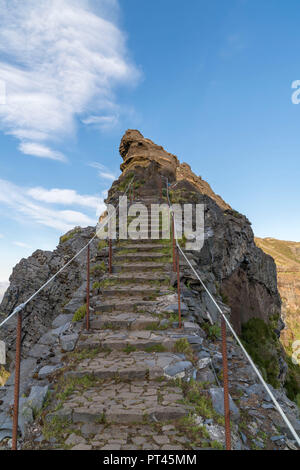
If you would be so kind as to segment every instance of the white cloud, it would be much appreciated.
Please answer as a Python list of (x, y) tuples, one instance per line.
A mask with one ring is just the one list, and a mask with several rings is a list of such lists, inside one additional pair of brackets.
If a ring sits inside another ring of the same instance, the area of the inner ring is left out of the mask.
[(57, 151), (54, 151), (44, 145), (32, 142), (28, 142), (26, 143), (24, 142), (20, 144), (19, 149), (20, 149), (22, 153), (35, 156), (42, 158), (46, 158), (65, 162), (66, 161), (66, 157), (61, 153)]
[(4, 235), (2, 234), (0, 234), (0, 239), (4, 238)]
[(118, 115), (108, 115), (106, 116), (90, 116), (84, 119), (82, 119), (82, 122), (87, 125), (91, 125), (97, 128), (103, 129), (110, 129), (114, 127), (118, 122)]
[(97, 162), (93, 162), (89, 164), (89, 166), (98, 170), (98, 173), (99, 177), (106, 179), (112, 180), (113, 181), (117, 179), (117, 178), (108, 168), (101, 164)]
[(99, 0), (95, 1), (80, 0), (0, 0), (0, 53), (2, 57), (0, 61), (0, 79), (6, 82), (6, 105), (0, 107), (0, 123), (4, 131), (21, 140), (20, 149), (24, 153), (40, 157), (63, 161), (65, 156), (51, 148), (50, 142), (59, 142), (63, 136), (72, 135), (75, 131), (75, 119), (78, 115), (83, 122), (104, 128), (115, 124), (118, 118), (119, 111), (113, 92), (115, 85), (122, 83), (132, 84), (136, 82), (139, 75), (135, 67), (128, 58), (124, 33), (115, 25), (115, 18), (118, 11), (118, 1)]
[(63, 189), (54, 189), (48, 190), (41, 187), (34, 188), (30, 188), (26, 193), (36, 200), (48, 203), (60, 204), (69, 205), (78, 205), (91, 208), (98, 210), (100, 204), (102, 204), (102, 200), (96, 196), (82, 195), (78, 194), (75, 190)]
[[(36, 203), (35, 200), (39, 198), (45, 201), (47, 196), (52, 197), (55, 201), (55, 192), (45, 190), (42, 188), (25, 189), (5, 180), (0, 180), (0, 203), (8, 209), (7, 215), (16, 219), (32, 223), (44, 225), (59, 230), (60, 232), (70, 230), (76, 225), (84, 226), (97, 224), (96, 216), (93, 218), (81, 212), (74, 210), (58, 210)], [(78, 200), (81, 201), (81, 205), (85, 204), (92, 209), (96, 209), (96, 202), (93, 196), (89, 202), (87, 198), (90, 196), (80, 196), (74, 190), (73, 199), (65, 200), (65, 205), (78, 205)], [(105, 206), (102, 200), (99, 198), (97, 210), (99, 214), (104, 210)], [(68, 194), (69, 190), (60, 190), (63, 192), (59, 195)], [(59, 199), (58, 193), (56, 193), (56, 204)]]
[(23, 248), (32, 248), (27, 244), (23, 242), (15, 241), (12, 243), (16, 246)]

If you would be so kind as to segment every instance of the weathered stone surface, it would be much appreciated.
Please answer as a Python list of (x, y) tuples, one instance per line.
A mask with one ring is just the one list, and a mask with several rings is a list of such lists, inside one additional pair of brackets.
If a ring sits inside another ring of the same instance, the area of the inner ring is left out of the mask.
[(75, 446), (72, 449), (72, 451), (77, 451), (75, 450), (82, 451), (92, 450), (92, 446), (87, 444), (79, 444)]
[(164, 371), (166, 375), (173, 377), (188, 369), (192, 367), (192, 363), (189, 361), (179, 361), (181, 362), (177, 362), (176, 364), (165, 369), (165, 371)]
[(77, 333), (75, 333), (68, 335), (64, 335), (60, 337), (60, 344), (63, 351), (69, 352), (73, 351), (75, 347), (79, 336)]
[(36, 386), (32, 387), (31, 391), (28, 397), (27, 403), (32, 409), (35, 413), (39, 412), (42, 408), (48, 393), (49, 388), (46, 384), (46, 386)]
[(86, 443), (85, 439), (80, 436), (77, 435), (73, 433), (66, 439), (65, 444), (68, 446), (74, 446), (80, 444), (84, 444)]
[[(216, 412), (222, 415), (224, 415), (224, 389), (219, 387), (219, 388), (215, 387), (217, 388), (210, 388), (209, 391), (212, 400), (213, 406)], [(229, 397), (230, 411), (231, 416), (235, 420), (239, 419), (240, 414), (239, 410), (233, 401), (230, 395)]]
[(65, 325), (66, 324), (71, 322), (73, 317), (73, 314), (60, 314), (53, 320), (52, 324), (52, 328), (55, 329)]
[(47, 378), (47, 377), (55, 372), (57, 372), (63, 366), (57, 365), (55, 366), (46, 366), (42, 367), (38, 373), (38, 378), (41, 379)]
[(19, 421), (18, 423), (21, 430), (22, 436), (25, 437), (27, 436), (28, 425), (32, 423), (34, 420), (33, 411), (26, 398), (21, 398), (19, 402)]

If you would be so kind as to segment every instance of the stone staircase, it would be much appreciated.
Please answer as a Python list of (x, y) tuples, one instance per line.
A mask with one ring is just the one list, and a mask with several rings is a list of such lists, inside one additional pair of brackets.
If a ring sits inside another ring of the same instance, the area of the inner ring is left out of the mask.
[[(80, 387), (76, 391), (76, 385), (63, 404), (61, 415), (68, 418), (76, 429), (76, 435), (83, 436), (82, 440), (74, 439), (74, 447), (70, 441), (66, 442), (67, 448), (80, 449), (172, 449), (177, 450), (187, 448), (183, 445), (187, 440), (177, 428), (177, 423), (189, 414), (190, 407), (184, 403), (183, 393), (173, 380), (179, 364), (182, 370), (192, 368), (192, 363), (188, 361), (184, 354), (177, 352), (176, 346), (181, 339), (192, 337), (197, 344), (197, 324), (193, 330), (178, 329), (176, 323), (171, 323), (165, 313), (165, 318), (155, 314), (155, 307), (162, 296), (173, 293), (169, 283), (170, 275), (170, 262), (167, 244), (140, 239), (123, 241), (113, 249), (113, 274), (107, 275), (102, 280), (101, 295), (91, 297), (92, 314), (89, 331), (83, 330), (80, 336), (75, 353), (83, 357), (65, 373), (65, 380), (71, 380), (75, 384), (88, 377), (91, 385), (83, 391)], [(120, 429), (120, 433), (114, 434), (116, 429)], [(87, 428), (92, 432), (87, 435)]]

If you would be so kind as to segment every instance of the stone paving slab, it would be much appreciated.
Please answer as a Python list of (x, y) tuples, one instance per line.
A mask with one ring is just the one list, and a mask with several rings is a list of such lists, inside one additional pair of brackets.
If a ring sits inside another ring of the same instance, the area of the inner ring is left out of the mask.
[(129, 383), (123, 382), (110, 381), (91, 388), (84, 392), (74, 392), (63, 405), (64, 410), (69, 410), (72, 414), (72, 419), (73, 423), (88, 423), (99, 422), (103, 420), (107, 423), (143, 423), (147, 419), (153, 420), (154, 422), (176, 420), (187, 415), (189, 410), (187, 406), (177, 403), (184, 398), (181, 389), (164, 384), (164, 386), (155, 382), (147, 382), (145, 381)]
[(70, 371), (66, 375), (74, 377), (79, 377), (87, 374), (92, 375), (100, 379), (108, 379), (118, 377), (122, 380), (151, 380), (165, 375), (169, 376), (170, 371), (173, 367), (176, 372), (176, 366), (180, 372), (180, 365), (183, 363), (181, 355), (177, 355), (172, 353), (147, 353), (143, 351), (133, 352), (129, 354), (121, 353), (114, 351), (109, 354), (103, 352), (98, 354), (96, 358), (81, 361), (74, 370)]
[(112, 296), (104, 301), (102, 296), (101, 300), (95, 299), (93, 305), (96, 314), (100, 314), (103, 312), (112, 312), (131, 311), (135, 308), (142, 308), (153, 307), (155, 305), (155, 301), (144, 300), (140, 297), (121, 298), (116, 296)]
[(119, 254), (119, 253), (114, 254), (114, 258), (117, 259), (121, 259), (125, 258), (132, 259), (136, 259), (141, 258), (139, 259), (146, 258), (160, 258), (163, 256), (168, 256), (159, 252), (150, 252), (152, 253), (146, 252), (141, 252), (143, 251), (136, 253), (132, 252), (134, 253)]
[(140, 315), (134, 313), (120, 313), (116, 315), (99, 315), (99, 318), (93, 318), (91, 321), (91, 329), (96, 330), (106, 328), (110, 326), (113, 328), (122, 328), (134, 330), (141, 330), (146, 328), (150, 326), (159, 320), (155, 317), (148, 316), (140, 314)]
[(188, 336), (183, 332), (174, 332), (167, 330), (160, 332), (155, 332), (144, 330), (137, 330), (133, 331), (127, 330), (121, 330), (117, 332), (110, 330), (98, 330), (100, 331), (82, 334), (79, 340), (77, 347), (78, 349), (102, 347), (107, 349), (124, 350), (124, 348), (131, 346), (133, 348), (145, 350), (147, 348), (158, 347), (160, 346), (167, 351), (173, 351), (176, 341), (181, 338), (185, 338)]
[[(99, 425), (98, 430), (94, 429), (88, 436), (85, 431), (86, 427), (91, 425), (85, 424), (81, 426), (81, 432), (85, 437), (81, 445), (90, 445), (95, 450), (154, 450), (165, 449), (167, 445), (169, 450), (184, 450), (187, 439), (182, 436), (173, 426), (169, 426), (166, 430), (164, 426), (160, 432), (152, 426), (146, 424), (125, 426), (121, 424)], [(74, 446), (71, 450), (76, 450)]]

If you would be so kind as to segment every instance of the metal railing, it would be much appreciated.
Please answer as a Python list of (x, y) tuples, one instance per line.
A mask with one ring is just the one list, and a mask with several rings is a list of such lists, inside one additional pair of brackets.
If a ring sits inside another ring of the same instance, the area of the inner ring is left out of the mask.
[[(97, 232), (105, 227), (105, 226), (112, 216), (112, 214), (96, 232), (86, 245), (81, 249), (61, 268), (45, 283), (23, 303), (16, 307), (12, 313), (0, 323), (0, 329), (16, 315), (18, 315), (16, 338), (15, 370), (14, 393), (13, 419), (12, 442), (12, 450), (17, 450), (18, 428), (19, 404), (20, 382), (21, 358), (21, 348), (22, 326), (22, 312), (29, 302), (30, 302), (64, 270), (82, 253), (87, 249), (87, 277), (86, 300), (86, 329), (89, 330), (90, 324), (90, 250), (90, 246), (97, 236)], [(129, 183), (124, 193), (123, 197), (126, 195), (134, 179), (134, 176)], [(112, 253), (110, 255), (110, 264), (111, 260)], [(120, 200), (118, 206), (119, 208)]]
[[(300, 438), (289, 420), (282, 409), (268, 385), (263, 378), (260, 372), (242, 343), (228, 319), (202, 280), (199, 274), (194, 268), (180, 246), (177, 236), (175, 214), (171, 206), (169, 195), (169, 186), (168, 179), (166, 178), (167, 198), (171, 216), (172, 217), (173, 235), (173, 245), (175, 237), (175, 244), (177, 248), (178, 256), (180, 252), (194, 274), (197, 278), (219, 312), (221, 316), (222, 353), (223, 367), (224, 408), (225, 428), (226, 449), (231, 451), (230, 413), (229, 394), (228, 361), (227, 357), (226, 330), (227, 326), (244, 354), (275, 406), (297, 443), (300, 448)], [(180, 277), (178, 272), (179, 270), (179, 264), (177, 261), (177, 268), (178, 280)], [(178, 300), (180, 303), (180, 286), (178, 289)], [(180, 284), (179, 280), (177, 283)]]

